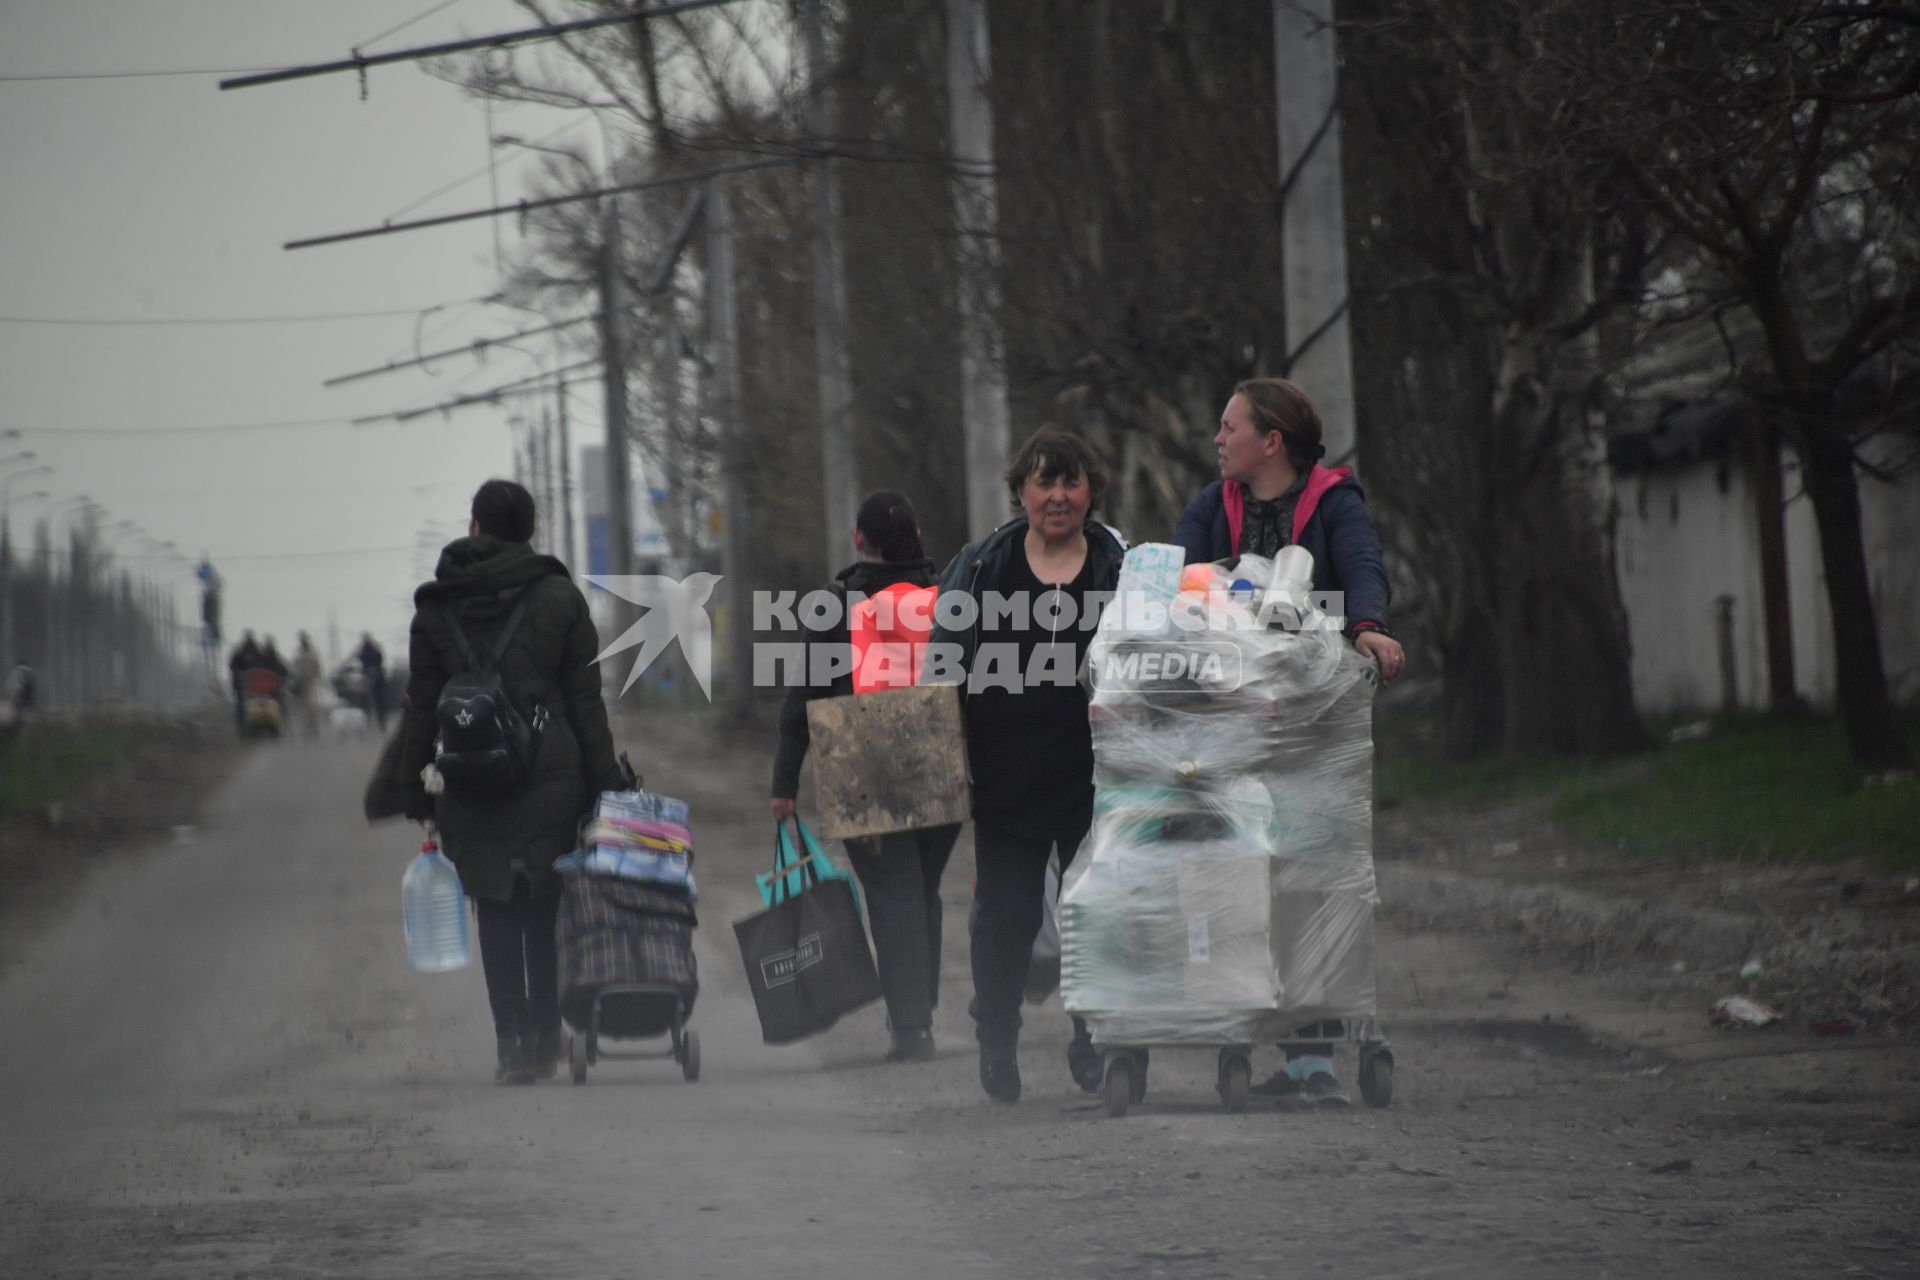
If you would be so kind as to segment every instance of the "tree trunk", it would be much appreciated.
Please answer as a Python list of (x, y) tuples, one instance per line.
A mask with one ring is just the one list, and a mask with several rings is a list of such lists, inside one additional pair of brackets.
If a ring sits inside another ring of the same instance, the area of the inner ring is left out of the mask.
[(1753, 432), (1749, 447), (1762, 586), (1770, 710), (1782, 714), (1799, 708), (1791, 625), (1791, 610), (1783, 526), (1784, 504), (1780, 473), (1779, 442), (1775, 432), (1764, 427)]
[(1523, 449), (1525, 441), (1550, 438), (1531, 474), (1522, 471), (1503, 505), (1495, 590), (1501, 602), (1494, 620), (1504, 679), (1503, 750), (1519, 754), (1540, 752), (1580, 756), (1617, 754), (1644, 748), (1649, 740), (1635, 707), (1630, 654), (1606, 528), (1606, 512), (1594, 510), (1593, 458), (1579, 447), (1581, 428), (1567, 419), (1578, 410), (1561, 403), (1529, 403), (1531, 396), (1502, 416), (1527, 420), (1502, 434), (1513, 450)]
[(1832, 619), (1839, 707), (1853, 758), (1869, 775), (1912, 771), (1912, 759), (1888, 689), (1861, 528), (1857, 476), (1851, 444), (1835, 430), (1816, 427), (1808, 431), (1799, 449), (1820, 535), (1821, 555)]

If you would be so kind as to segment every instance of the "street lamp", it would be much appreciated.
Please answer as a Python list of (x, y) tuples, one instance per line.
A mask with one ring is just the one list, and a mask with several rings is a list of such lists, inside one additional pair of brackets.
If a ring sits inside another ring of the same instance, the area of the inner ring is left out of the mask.
[(49, 465), (41, 464), (7, 474), (0, 478), (0, 513), (4, 511), (11, 498), (11, 492), (13, 484), (31, 477), (52, 474), (54, 469)]
[[(634, 538), (630, 472), (627, 451), (629, 435), (624, 364), (623, 309), (619, 299), (620, 257), (618, 198), (608, 194), (594, 199), (601, 230), (594, 256), (600, 303), (601, 361), (605, 399), (604, 480), (607, 496), (610, 571), (617, 576), (633, 573)], [(509, 145), (563, 157), (580, 168), (589, 187), (600, 178), (582, 156), (570, 150), (529, 143), (509, 133), (492, 137), (495, 147)], [(602, 143), (611, 176), (614, 157), (605, 137), (603, 124)]]

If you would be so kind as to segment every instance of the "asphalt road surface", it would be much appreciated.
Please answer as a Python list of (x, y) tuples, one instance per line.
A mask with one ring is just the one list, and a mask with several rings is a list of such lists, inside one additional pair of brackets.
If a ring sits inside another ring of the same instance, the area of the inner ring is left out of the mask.
[(1920, 1274), (1920, 1060), (1903, 1041), (1708, 1031), (1698, 992), (1613, 975), (1559, 976), (1503, 954), (1497, 940), (1383, 933), (1382, 1014), (1399, 1059), (1391, 1109), (1219, 1111), (1207, 1054), (1156, 1053), (1148, 1101), (1114, 1121), (1069, 1081), (1058, 1002), (1030, 1012), (1021, 1104), (997, 1107), (980, 1095), (968, 1027), (965, 908), (972, 867), (964, 838), (945, 886), (950, 920), (936, 1062), (887, 1067), (878, 1006), (799, 1047), (762, 1046), (729, 923), (753, 905), (752, 874), (767, 856), (766, 752), (633, 737), (628, 742), (658, 788), (690, 799), (700, 852), (703, 1079), (686, 1085), (672, 1063), (602, 1063), (584, 1086), (497, 1087), (481, 974), (417, 975), (405, 965), (396, 895), (417, 839), (404, 824), (367, 828), (357, 814), (371, 740), (268, 744), (251, 753), (194, 831), (106, 863), (31, 932), (0, 981), (0, 1277), (742, 1277), (1203, 1276), (1402, 1277)]

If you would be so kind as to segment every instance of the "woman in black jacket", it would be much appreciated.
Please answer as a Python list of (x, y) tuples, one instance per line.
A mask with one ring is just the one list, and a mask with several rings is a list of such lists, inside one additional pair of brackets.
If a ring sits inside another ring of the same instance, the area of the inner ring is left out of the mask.
[[(937, 1005), (943, 916), (939, 885), (960, 829), (957, 824), (846, 841), (849, 859), (863, 887), (877, 953), (877, 967), (892, 1029), (888, 1061), (922, 1061), (933, 1057), (932, 1010)], [(833, 624), (808, 639), (813, 645), (853, 647), (856, 661), (870, 646), (857, 642), (849, 616), (849, 595), (875, 600), (871, 626), (863, 623), (862, 642), (876, 630), (897, 634), (911, 628), (911, 605), (902, 603), (905, 594), (935, 586), (935, 564), (925, 556), (914, 510), (903, 494), (885, 490), (866, 497), (857, 514), (852, 542), (860, 558), (826, 586), (841, 601)], [(887, 670), (883, 653), (893, 656), (913, 646), (910, 640), (873, 654), (859, 682), (852, 673), (818, 685), (804, 679), (789, 688), (781, 713), (769, 806), (778, 822), (794, 816), (800, 770), (811, 741), (805, 705), (815, 698), (853, 694), (871, 684), (899, 688), (913, 683), (911, 658)]]
[[(1063, 874), (1092, 825), (1094, 759), (1086, 693), (1077, 679), (1105, 599), (1116, 589), (1125, 547), (1111, 530), (1091, 518), (1107, 486), (1107, 469), (1088, 443), (1070, 433), (1043, 427), (1014, 455), (1004, 478), (1020, 516), (959, 552), (943, 573), (939, 592), (970, 594), (976, 608), (971, 626), (949, 627), (944, 606), (928, 655), (929, 664), (955, 664), (966, 685), (965, 718), (972, 783), (977, 882), (970, 944), (982, 1089), (995, 1101), (1016, 1102), (1022, 1092), (1016, 1048), (1032, 948), (1043, 919), (1045, 870), (1056, 849)], [(1070, 1071), (1084, 1089), (1098, 1088), (1102, 1061), (1078, 1018), (1068, 1054)], [(1011, 616), (986, 609), (990, 595), (1015, 604)]]
[[(530, 548), (536, 515), (532, 496), (520, 484), (498, 479), (485, 482), (473, 497), (469, 535), (444, 547), (434, 577), (415, 593), (401, 769), (409, 818), (436, 821), (443, 847), (475, 903), (481, 956), (497, 1037), (497, 1080), (521, 1084), (555, 1072), (561, 1051), (555, 927), (560, 885), (552, 863), (576, 845), (577, 824), (599, 791), (622, 786), (595, 659), (600, 647), (586, 600), (560, 561)], [(531, 725), (544, 719), (528, 778), (517, 787), (492, 793), (430, 795), (422, 775), (435, 758), (440, 694), (450, 678), (471, 669), (447, 617), (453, 613), (474, 654), (492, 654), (516, 608), (525, 605), (496, 667), (514, 709)]]

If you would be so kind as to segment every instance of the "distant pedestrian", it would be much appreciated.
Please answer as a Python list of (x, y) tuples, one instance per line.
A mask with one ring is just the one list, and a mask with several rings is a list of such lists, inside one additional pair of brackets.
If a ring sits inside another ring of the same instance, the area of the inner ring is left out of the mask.
[(10, 701), (16, 720), (23, 719), (34, 709), (37, 701), (37, 676), (33, 668), (23, 662), (17, 665), (10, 678)]
[(303, 631), (299, 634), (297, 648), (292, 665), (291, 678), (293, 697), (307, 736), (314, 737), (319, 735), (318, 693), (322, 677), (321, 661), (309, 634)]
[(368, 713), (378, 729), (384, 732), (387, 713), (388, 694), (384, 652), (369, 633), (363, 633), (362, 642), (356, 654), (364, 681)]

